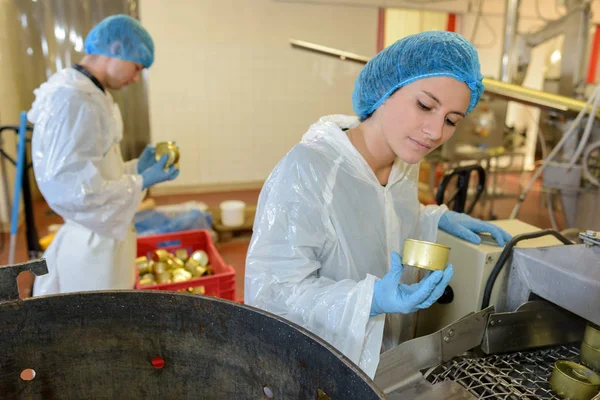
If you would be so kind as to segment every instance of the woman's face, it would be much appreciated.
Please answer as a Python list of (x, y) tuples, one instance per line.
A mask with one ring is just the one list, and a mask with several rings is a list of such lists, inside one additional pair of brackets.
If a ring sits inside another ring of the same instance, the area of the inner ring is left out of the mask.
[(403, 161), (410, 164), (418, 163), (429, 153), (449, 140), (455, 131), (457, 125), (464, 117), (470, 102), (470, 90), (466, 84), (449, 77), (434, 77), (418, 80), (397, 90), (371, 117), (377, 119), (386, 142), (395, 155)]

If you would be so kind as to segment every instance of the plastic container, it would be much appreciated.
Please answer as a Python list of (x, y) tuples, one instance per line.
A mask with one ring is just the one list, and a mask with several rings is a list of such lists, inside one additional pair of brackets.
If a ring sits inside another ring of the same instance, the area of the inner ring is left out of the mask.
[(235, 227), (243, 225), (245, 221), (245, 211), (246, 205), (243, 201), (235, 200), (223, 201), (225, 202), (220, 203), (221, 217), (221, 223), (225, 226), (231, 227)]
[(182, 291), (190, 289), (203, 289), (203, 294), (234, 301), (236, 300), (235, 291), (235, 271), (232, 266), (226, 264), (217, 250), (212, 240), (210, 232), (206, 230), (193, 230), (181, 232), (137, 238), (137, 257), (150, 256), (154, 250), (163, 249), (173, 252), (178, 249), (185, 248), (190, 255), (197, 250), (204, 250), (208, 255), (210, 264), (214, 270), (214, 275), (195, 278), (182, 282), (168, 283), (149, 285), (140, 285), (138, 276), (136, 276), (136, 289), (143, 290), (155, 290)]

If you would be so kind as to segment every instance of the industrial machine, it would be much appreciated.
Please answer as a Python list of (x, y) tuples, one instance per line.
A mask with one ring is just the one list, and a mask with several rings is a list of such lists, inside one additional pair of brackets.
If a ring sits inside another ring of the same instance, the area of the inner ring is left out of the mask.
[[(472, 244), (440, 230), (437, 242), (451, 248), (449, 259), (449, 263), (455, 266), (455, 273), (445, 297), (428, 309), (419, 312), (418, 321), (417, 335), (421, 336), (433, 333), (458, 320), (469, 313), (480, 311), (487, 282), (504, 249), (497, 244), (489, 235), (481, 235), (482, 241), (480, 245)], [(541, 231), (538, 227), (533, 226), (518, 220), (499, 220), (492, 222), (514, 236)], [(507, 267), (504, 267), (498, 276), (491, 295), (490, 304), (494, 304), (497, 312), (506, 308), (500, 305), (502, 294), (506, 292), (507, 276)], [(538, 248), (564, 245), (552, 235), (519, 242), (515, 248)]]
[(554, 230), (543, 231), (513, 219), (496, 223), (516, 236), (505, 248), (500, 248), (484, 235), (481, 246), (475, 246), (441, 232), (439, 242), (451, 247), (450, 260), (455, 266), (455, 275), (448, 290), (435, 306), (419, 312), (417, 322), (417, 337), (383, 354), (374, 381), (392, 399), (561, 399), (548, 383), (557, 360), (580, 361), (580, 349), (586, 324), (600, 324), (600, 233), (591, 231), (580, 234), (585, 244), (573, 244)]
[(16, 278), (19, 273), (29, 270), (39, 275), (47, 272), (45, 260), (38, 260), (23, 264), (0, 267), (0, 397), (4, 399), (235, 399), (383, 399), (384, 395), (363, 372), (331, 346), (305, 330), (285, 320), (253, 308), (224, 300), (196, 295), (154, 291), (92, 292), (19, 299)]

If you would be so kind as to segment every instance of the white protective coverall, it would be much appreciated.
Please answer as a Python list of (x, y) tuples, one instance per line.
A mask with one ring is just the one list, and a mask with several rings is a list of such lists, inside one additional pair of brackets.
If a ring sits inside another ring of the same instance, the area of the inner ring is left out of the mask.
[(49, 273), (35, 278), (33, 296), (79, 291), (124, 289), (133, 289), (135, 277), (136, 237), (131, 224), (143, 195), (141, 175), (137, 174), (137, 159), (124, 164), (119, 145), (123, 132), (123, 122), (118, 106), (108, 92), (104, 93), (88, 78), (70, 67), (57, 73), (35, 91), (36, 99), (27, 117), (35, 125), (32, 142), (32, 160), (37, 184), (50, 207), (66, 221), (45, 253)]
[[(373, 377), (379, 362), (379, 353), (413, 337), (414, 315), (381, 315), (369, 318), (375, 280), (384, 276), (391, 266), (391, 251), (401, 252), (405, 238), (436, 241), (439, 217), (448, 209), (444, 206), (422, 206), (418, 200), (418, 165), (409, 165), (399, 160), (395, 161), (387, 186), (382, 186), (364, 159), (351, 143), (343, 130), (359, 124), (357, 117), (334, 115), (322, 118), (309, 129), (300, 142), (277, 165), (266, 182), (260, 195), (253, 235), (247, 258), (245, 281), (245, 303), (279, 315), (309, 330), (331, 344)], [(402, 279), (406, 283), (416, 283), (417, 270), (406, 266)]]

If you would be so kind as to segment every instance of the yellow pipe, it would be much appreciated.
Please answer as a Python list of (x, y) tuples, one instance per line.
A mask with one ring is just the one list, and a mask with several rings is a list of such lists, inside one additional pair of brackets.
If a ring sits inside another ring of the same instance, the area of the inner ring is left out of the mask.
[[(572, 112), (577, 113), (585, 108), (586, 103), (569, 97), (536, 90), (513, 84), (501, 82), (490, 78), (484, 78), (483, 81), (486, 93), (512, 101), (543, 108), (556, 110), (564, 112)], [(369, 61), (368, 57), (313, 43), (294, 39), (290, 39), (290, 44), (294, 47), (300, 48), (327, 55), (337, 57), (342, 60), (365, 64)], [(596, 115), (600, 119), (600, 109)]]
[[(569, 97), (545, 92), (513, 84), (502, 82), (488, 78), (483, 78), (483, 84), (487, 93), (513, 101), (529, 105), (566, 112), (579, 112), (585, 108), (586, 104), (584, 101), (577, 100)], [(600, 111), (597, 115), (598, 118), (600, 115)], [(592, 107), (588, 105), (588, 110)]]

